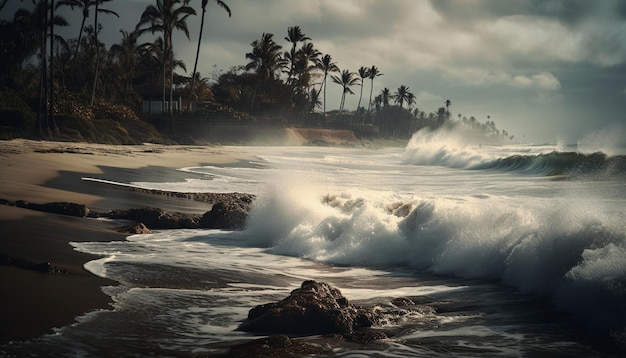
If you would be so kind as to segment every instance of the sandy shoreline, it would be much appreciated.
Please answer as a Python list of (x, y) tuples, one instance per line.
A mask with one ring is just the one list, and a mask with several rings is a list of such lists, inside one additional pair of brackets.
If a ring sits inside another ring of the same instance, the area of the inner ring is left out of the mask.
[[(189, 213), (200, 213), (209, 209), (209, 204), (182, 199), (136, 193), (110, 186), (82, 180), (84, 176), (124, 182), (137, 181), (167, 181), (182, 180), (174, 169), (209, 164), (223, 164), (252, 159), (237, 153), (235, 149), (219, 147), (145, 145), (133, 146), (121, 146), (65, 142), (20, 140), (0, 141), (0, 198), (12, 201), (23, 200), (35, 203), (68, 202), (84, 204), (91, 209), (103, 211), (149, 206)], [(120, 224), (114, 222), (63, 216), (2, 205), (0, 209), (0, 254), (19, 258), (33, 263), (48, 262), (65, 273), (43, 273), (0, 264), (0, 282), (4, 285), (0, 301), (3, 313), (0, 325), (0, 341), (28, 339), (52, 332), (52, 328), (72, 324), (77, 316), (90, 311), (109, 307), (111, 300), (102, 292), (101, 287), (116, 283), (92, 275), (83, 269), (83, 264), (96, 257), (74, 251), (69, 242), (122, 240), (127, 236), (116, 231)]]

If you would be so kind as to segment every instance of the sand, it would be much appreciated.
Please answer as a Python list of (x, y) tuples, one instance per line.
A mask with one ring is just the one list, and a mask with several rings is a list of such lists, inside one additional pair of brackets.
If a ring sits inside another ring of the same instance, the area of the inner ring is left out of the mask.
[[(90, 177), (124, 182), (139, 181), (164, 181), (183, 180), (184, 176), (173, 169), (200, 165), (223, 164), (252, 159), (237, 152), (236, 148), (203, 146), (168, 146), (147, 144), (134, 146), (121, 146), (65, 142), (20, 140), (0, 141), (0, 198), (12, 201), (23, 200), (35, 203), (68, 202), (84, 204), (91, 209), (100, 211), (149, 206), (180, 212), (201, 213), (209, 209), (208, 204), (181, 199), (131, 192), (118, 187), (80, 179)], [(102, 292), (102, 287), (117, 283), (92, 275), (83, 268), (84, 263), (96, 258), (73, 250), (69, 242), (113, 240), (124, 240), (126, 235), (119, 233), (120, 223), (86, 218), (79, 218), (38, 212), (0, 204), (0, 254), (19, 258), (33, 263), (48, 262), (64, 273), (43, 273), (0, 264), (0, 281), (2, 288), (0, 303), (0, 341), (23, 340), (54, 332), (54, 328), (74, 323), (76, 317), (93, 310), (110, 308), (111, 299)]]

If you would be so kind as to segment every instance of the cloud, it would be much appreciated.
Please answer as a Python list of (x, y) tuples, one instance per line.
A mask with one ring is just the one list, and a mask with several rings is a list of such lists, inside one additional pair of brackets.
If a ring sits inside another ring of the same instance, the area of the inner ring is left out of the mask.
[(507, 73), (501, 70), (488, 70), (477, 68), (461, 68), (459, 69), (453, 68), (446, 71), (446, 76), (450, 82), (459, 82), (465, 85), (474, 86), (506, 86), (525, 89), (550, 90), (556, 90), (561, 88), (560, 81), (552, 74), (548, 72), (544, 72), (528, 75)]

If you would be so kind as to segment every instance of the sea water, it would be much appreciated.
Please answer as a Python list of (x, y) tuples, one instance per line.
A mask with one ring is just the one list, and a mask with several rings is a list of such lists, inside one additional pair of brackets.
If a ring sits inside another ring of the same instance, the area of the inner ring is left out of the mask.
[[(121, 184), (153, 189), (194, 192), (248, 192), (257, 195), (245, 231), (198, 230), (172, 230), (128, 237), (126, 241), (73, 243), (76, 250), (103, 256), (85, 265), (94, 274), (118, 281), (120, 285), (102, 288), (114, 301), (110, 309), (93, 312), (77, 318), (77, 323), (37, 339), (1, 347), (4, 353), (26, 352), (64, 356), (199, 356), (222, 352), (229, 344), (259, 337), (235, 330), (253, 306), (282, 299), (305, 280), (320, 280), (335, 286), (354, 304), (389, 306), (394, 298), (409, 297), (433, 309), (389, 316), (381, 328), (394, 333), (390, 338), (361, 346), (337, 346), (335, 356), (433, 357), (464, 356), (498, 357), (537, 356), (621, 356), (626, 348), (626, 154), (618, 144), (600, 153), (584, 149), (593, 146), (531, 145), (494, 143), (468, 132), (443, 131), (416, 133), (405, 148), (267, 147), (229, 147), (224, 149), (253, 155), (256, 160), (221, 166), (179, 168), (189, 176), (185, 182), (163, 182), (156, 178)], [(117, 178), (95, 178), (113, 182)]]

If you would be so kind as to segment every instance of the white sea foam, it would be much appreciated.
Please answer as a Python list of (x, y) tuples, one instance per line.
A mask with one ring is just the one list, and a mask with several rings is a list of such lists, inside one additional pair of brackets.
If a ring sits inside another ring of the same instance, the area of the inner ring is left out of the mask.
[[(551, 146), (480, 146), (461, 137), (452, 140), (441, 133), (421, 133), (403, 150), (371, 150), (324, 148), (288, 148), (240, 149), (263, 153), (256, 167), (218, 167), (190, 168), (186, 170), (208, 175), (224, 191), (231, 191), (243, 182), (255, 185), (257, 195), (245, 232), (227, 232), (208, 230), (172, 230), (144, 236), (133, 236), (123, 243), (76, 243), (81, 250), (110, 256), (110, 260), (93, 263), (93, 271), (124, 282), (130, 286), (175, 286), (199, 291), (210, 290), (227, 305), (231, 296), (238, 311), (226, 316), (237, 318), (244, 314), (239, 309), (283, 297), (305, 279), (317, 278), (346, 284), (342, 291), (347, 297), (361, 299), (399, 295), (438, 295), (453, 290), (461, 295), (465, 287), (456, 286), (407, 284), (355, 287), (345, 282), (384, 276), (386, 271), (425, 271), (448, 277), (452, 276), (500, 282), (524, 292), (549, 296), (562, 309), (597, 317), (615, 328), (625, 324), (626, 276), (626, 187), (619, 181), (586, 182), (581, 180), (555, 180), (488, 171), (458, 169), (475, 167), (485, 162), (517, 155), (536, 155), (555, 151)], [(172, 294), (168, 291), (134, 291), (130, 299), (136, 294)], [(206, 332), (222, 332), (221, 326), (205, 325)], [(200, 306), (194, 301), (188, 311)], [(198, 319), (192, 311), (185, 315)], [(198, 184), (187, 181), (179, 186)], [(234, 325), (224, 317), (227, 327)]]

